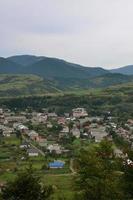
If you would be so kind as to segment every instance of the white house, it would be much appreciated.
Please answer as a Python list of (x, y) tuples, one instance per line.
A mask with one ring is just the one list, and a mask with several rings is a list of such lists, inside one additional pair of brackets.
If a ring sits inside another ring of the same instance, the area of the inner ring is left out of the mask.
[(75, 138), (80, 138), (80, 131), (76, 126), (75, 128), (75, 125), (71, 131), (73, 136), (77, 137)]
[(87, 117), (88, 115), (87, 110), (86, 112), (85, 108), (77, 108), (72, 110), (73, 116), (73, 117), (78, 118), (83, 117)]
[(51, 154), (54, 150), (56, 154), (61, 154), (62, 153), (61, 148), (62, 147), (58, 144), (52, 144), (48, 146), (47, 149)]
[(38, 150), (33, 148), (31, 148), (27, 150), (28, 156), (32, 157), (33, 156), (38, 156), (39, 154)]

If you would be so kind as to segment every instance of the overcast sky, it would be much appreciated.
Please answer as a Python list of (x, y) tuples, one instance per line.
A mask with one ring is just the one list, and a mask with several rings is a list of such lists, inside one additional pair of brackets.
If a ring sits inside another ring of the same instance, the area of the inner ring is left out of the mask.
[(16, 54), (29, 54), (44, 55), (46, 56), (62, 58), (69, 61), (93, 67), (97, 66), (101, 66), (105, 68), (114, 68), (130, 64), (133, 64), (133, 0), (0, 0), (0, 55), (5, 57)]

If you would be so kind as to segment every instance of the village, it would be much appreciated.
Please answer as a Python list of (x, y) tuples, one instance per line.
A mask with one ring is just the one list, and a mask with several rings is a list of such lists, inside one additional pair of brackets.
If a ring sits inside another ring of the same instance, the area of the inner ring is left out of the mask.
[[(126, 142), (133, 148), (133, 120), (129, 119), (123, 126), (118, 125), (113, 118), (109, 112), (104, 116), (90, 116), (87, 112), (85, 108), (76, 108), (72, 109), (71, 113), (66, 113), (62, 116), (58, 116), (55, 112), (50, 112), (45, 108), (40, 112), (27, 110), (23, 111), (16, 112), (6, 108), (0, 108), (0, 147), (1, 151), (0, 156), (0, 170), (1, 174), (9, 173), (22, 167), (22, 168), (26, 166), (28, 161), (32, 161), (33, 165), (38, 168), (44, 170), (48, 173), (70, 173), (74, 172), (74, 168), (72, 160), (79, 150), (82, 147), (89, 144), (94, 143), (98, 144), (103, 138), (113, 141), (113, 133)], [(115, 151), (118, 155), (122, 154), (122, 151), (116, 148)]]

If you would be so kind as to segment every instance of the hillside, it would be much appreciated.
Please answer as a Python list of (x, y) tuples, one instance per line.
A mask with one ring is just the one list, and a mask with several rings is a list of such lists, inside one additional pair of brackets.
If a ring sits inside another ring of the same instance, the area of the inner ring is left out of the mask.
[(21, 65), (7, 59), (2, 57), (0, 57), (0, 73), (2, 74), (7, 73), (16, 74), (17, 73), (18, 74), (21, 70), (22, 66)]
[(106, 88), (112, 86), (119, 85), (117, 84), (127, 83), (133, 81), (133, 77), (119, 74), (108, 74), (101, 76), (96, 77), (87, 79), (79, 79), (67, 78), (61, 79), (63, 78), (58, 78), (51, 80), (35, 75), (31, 75), (31, 74), (27, 75), (13, 74), (1, 74), (0, 77), (0, 97), (6, 97), (11, 96), (9, 97), (22, 96), (43, 95), (48, 94), (52, 94), (68, 92), (77, 92), (77, 93), (83, 90), (87, 90), (101, 88)]
[[(133, 80), (133, 76), (126, 75), (117, 73), (110, 73), (109, 71), (99, 67), (94, 68), (90, 67), (85, 67), (77, 64), (71, 63), (65, 61), (60, 59), (41, 56), (23, 55), (18, 56), (14, 56), (6, 58), (0, 58), (0, 97), (7, 96), (22, 96), (37, 95), (41, 95), (51, 93), (60, 93), (71, 91), (75, 91), (88, 90), (98, 88), (105, 88), (125, 83), (132, 82)], [(129, 68), (132, 69), (132, 66)]]
[(122, 83), (132, 82), (133, 80), (133, 76), (123, 75), (124, 74), (119, 74), (115, 73), (117, 74), (106, 74), (102, 76), (92, 78), (91, 83), (91, 87), (98, 88), (98, 87), (101, 88), (105, 88), (115, 85), (124, 84)]
[[(86, 67), (76, 64), (67, 62), (63, 60), (55, 58), (44, 57), (40, 56), (22, 55), (18, 56), (16, 56), (8, 57), (6, 60), (10, 62), (16, 63), (14, 71), (16, 70), (17, 72), (16, 66), (17, 64), (20, 69), (21, 67), (20, 73), (28, 74), (30, 73), (42, 76), (48, 78), (59, 77), (66, 78), (64, 77), (71, 78), (84, 78), (98, 76), (107, 73), (108, 71), (103, 69), (103, 68), (98, 67), (96, 68)], [(2, 73), (1, 70), (1, 64), (0, 67), (0, 73)], [(8, 73), (12, 73), (13, 72), (9, 70)]]
[(19, 55), (21, 56), (17, 55), (16, 56), (12, 56), (7, 58), (8, 61), (16, 62), (15, 63), (23, 66), (27, 66), (37, 62), (45, 57), (30, 55)]
[(47, 95), (23, 97), (11, 98), (0, 98), (0, 103), (1, 105), (5, 105), (11, 109), (15, 108), (24, 109), (28, 107), (29, 106), (34, 108), (35, 109), (47, 108), (51, 110), (55, 111), (58, 113), (71, 112), (72, 109), (76, 107), (85, 107), (88, 111), (89, 115), (92, 115), (97, 116), (97, 115), (105, 113), (107, 111), (112, 111), (110, 112), (114, 115), (113, 116), (121, 117), (124, 119), (126, 117), (133, 116), (133, 82), (131, 83), (121, 84), (119, 85), (104, 89), (94, 90), (87, 90), (82, 93), (81, 93), (79, 89), (77, 93), (71, 92), (65, 93), (63, 94), (61, 93), (57, 95)]
[(132, 98), (133, 94), (133, 80), (132, 82), (124, 83), (119, 85), (113, 86), (110, 87), (105, 89), (106, 90), (102, 90), (106, 93), (109, 93), (113, 95), (115, 94), (119, 95), (119, 94), (123, 95), (127, 95)]
[(45, 58), (27, 67), (25, 67), (24, 72), (27, 73), (31, 73), (39, 75), (44, 77), (55, 78), (53, 77), (68, 78), (87, 78), (89, 77), (101, 75), (107, 73), (106, 70), (105, 70), (101, 68), (97, 68), (85, 67), (75, 64), (69, 63), (65, 61), (53, 58)]
[[(85, 78), (98, 76), (107, 73), (107, 70), (105, 70), (102, 68), (98, 67), (96, 68), (86, 67), (76, 64), (67, 62), (63, 60), (55, 58), (44, 57), (40, 56), (22, 55), (18, 56), (16, 56), (8, 57), (7, 60), (15, 63), (22, 66), (20, 71), (21, 73), (30, 74), (34, 74), (39, 75), (43, 77), (50, 78), (56, 77), (65, 78)], [(8, 73), (13, 73), (9, 71), (8, 71)], [(1, 69), (1, 65), (0, 67)], [(0, 72), (1, 74), (1, 70)]]
[(51, 93), (55, 93), (60, 92), (54, 85), (51, 81), (45, 80), (42, 78), (38, 76), (34, 75), (14, 75), (2, 74), (4, 75), (0, 75), (0, 97), (9, 97), (24, 96), (41, 95)]
[(120, 68), (110, 70), (110, 72), (115, 73), (119, 73), (127, 75), (133, 75), (133, 65), (127, 65), (129, 66), (125, 66)]
[(107, 74), (95, 77), (91, 77), (86, 79), (72, 78), (67, 78), (61, 79), (63, 78), (55, 78), (56, 86), (62, 90), (66, 90), (83, 89), (102, 88), (106, 88), (112, 86), (121, 84), (133, 81), (133, 76), (131, 76), (120, 74), (115, 74), (109, 73), (111, 74)]

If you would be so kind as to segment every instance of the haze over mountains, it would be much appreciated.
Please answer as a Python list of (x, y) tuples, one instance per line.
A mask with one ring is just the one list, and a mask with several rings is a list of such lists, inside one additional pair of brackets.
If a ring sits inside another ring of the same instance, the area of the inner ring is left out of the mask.
[(68, 90), (98, 88), (103, 88), (108, 87), (119, 84), (124, 83), (133, 82), (133, 66), (128, 66), (117, 69), (111, 70), (107, 70), (100, 67), (87, 67), (72, 63), (59, 59), (40, 56), (21, 55), (19, 56), (14, 56), (6, 58), (0, 57), (0, 95), (11, 94), (17, 95), (40, 94), (52, 92), (59, 92)]

